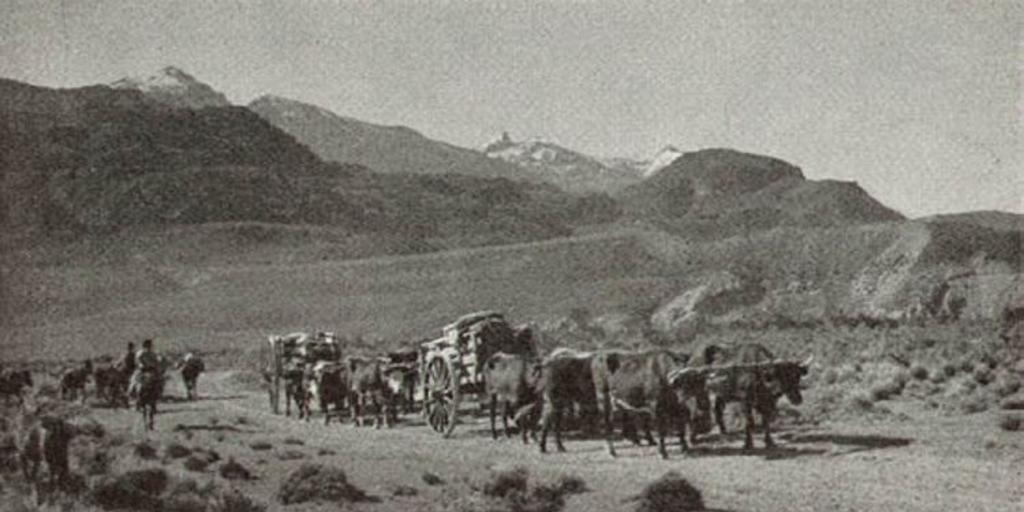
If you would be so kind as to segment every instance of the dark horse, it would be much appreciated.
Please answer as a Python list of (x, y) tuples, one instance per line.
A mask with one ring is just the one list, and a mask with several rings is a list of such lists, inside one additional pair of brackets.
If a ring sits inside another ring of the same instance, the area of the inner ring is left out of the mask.
[(154, 418), (157, 411), (157, 403), (161, 397), (163, 386), (163, 377), (159, 374), (155, 372), (142, 372), (139, 376), (139, 387), (137, 403), (137, 408), (142, 412), (146, 430), (154, 430)]
[(186, 388), (186, 395), (189, 400), (193, 400), (197, 399), (197, 381), (200, 374), (205, 371), (205, 366), (201, 358), (190, 353), (185, 358), (180, 365), (182, 378)]
[(119, 365), (105, 366), (95, 368), (93, 377), (96, 384), (97, 395), (116, 407), (121, 406), (128, 407), (129, 402), (127, 393), (130, 377), (130, 372), (126, 371)]

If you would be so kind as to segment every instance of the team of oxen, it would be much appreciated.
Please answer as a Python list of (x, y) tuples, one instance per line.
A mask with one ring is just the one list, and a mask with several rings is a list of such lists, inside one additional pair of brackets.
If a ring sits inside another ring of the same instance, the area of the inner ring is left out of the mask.
[[(285, 414), (290, 417), (292, 404), (296, 406), (298, 417), (307, 420), (311, 419), (313, 404), (318, 405), (327, 425), (332, 417), (341, 420), (345, 410), (349, 412), (354, 423), (361, 426), (367, 423), (372, 414), (375, 427), (390, 426), (397, 420), (398, 411), (411, 412), (417, 377), (417, 351), (391, 352), (379, 357), (350, 356), (337, 360), (319, 360), (287, 365), (283, 372), (285, 399)], [(272, 369), (266, 368), (263, 376), (269, 385), (272, 379)]]
[[(679, 435), (681, 449), (685, 452), (697, 435), (709, 431), (712, 413), (721, 433), (727, 432), (723, 416), (727, 402), (740, 402), (746, 419), (745, 448), (752, 449), (756, 412), (762, 419), (765, 446), (773, 447), (769, 421), (775, 416), (778, 398), (785, 396), (794, 406), (802, 403), (801, 379), (807, 372), (811, 359), (799, 362), (779, 360), (763, 346), (751, 344), (726, 348), (714, 345), (702, 346), (693, 356), (665, 350), (642, 351), (604, 350), (589, 352), (560, 349), (539, 360), (526, 355), (496, 354), (487, 361), (484, 370), (487, 396), (490, 403), (492, 437), (498, 437), (495, 418), (500, 412), (507, 436), (509, 418), (518, 422), (525, 444), (531, 431), (540, 430), (539, 448), (545, 453), (549, 433), (553, 431), (557, 451), (565, 451), (561, 438), (564, 420), (570, 412), (581, 418), (586, 426), (598, 415), (609, 454), (614, 456), (614, 423), (619, 419), (625, 437), (639, 444), (641, 430), (650, 445), (657, 444), (662, 457), (668, 457), (665, 439), (672, 429)], [(656, 443), (652, 434), (652, 426), (659, 436)]]
[[(560, 348), (541, 358), (531, 354), (496, 353), (479, 364), (485, 385), (483, 405), (489, 405), (492, 437), (498, 438), (497, 417), (501, 418), (505, 435), (511, 437), (510, 420), (518, 427), (524, 444), (539, 433), (539, 449), (545, 453), (549, 434), (553, 434), (556, 450), (565, 451), (561, 435), (570, 420), (585, 427), (601, 425), (609, 454), (614, 455), (614, 425), (621, 424), (623, 435), (639, 445), (641, 433), (650, 445), (658, 444), (660, 454), (667, 458), (666, 437), (671, 430), (678, 434), (683, 451), (700, 435), (710, 430), (712, 417), (722, 433), (727, 432), (723, 417), (727, 402), (739, 402), (746, 421), (744, 448), (752, 449), (756, 413), (762, 420), (765, 446), (774, 446), (770, 426), (779, 397), (786, 397), (794, 406), (802, 403), (801, 378), (807, 374), (810, 361), (779, 360), (762, 345), (745, 344), (727, 347), (707, 345), (688, 355), (665, 350), (634, 351), (618, 350), (579, 351)], [(376, 427), (391, 425), (401, 405), (409, 413), (418, 379), (415, 351), (376, 357), (348, 357), (338, 361), (324, 361), (291, 367), (284, 372), (287, 416), (294, 401), (300, 418), (310, 420), (313, 404), (318, 404), (326, 423), (349, 409), (355, 425), (366, 424), (368, 414), (374, 414)]]

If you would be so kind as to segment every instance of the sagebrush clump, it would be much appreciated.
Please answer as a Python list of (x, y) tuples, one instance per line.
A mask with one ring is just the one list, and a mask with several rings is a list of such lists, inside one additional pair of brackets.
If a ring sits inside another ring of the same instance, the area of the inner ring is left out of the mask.
[(516, 467), (492, 471), (484, 481), (450, 487), (446, 490), (443, 498), (435, 509), (442, 512), (556, 512), (565, 507), (565, 495), (586, 491), (586, 484), (580, 478), (564, 476), (550, 483), (530, 484), (529, 473), (525, 468)]
[(678, 473), (671, 471), (652, 483), (647, 485), (637, 497), (636, 512), (676, 512), (705, 510), (703, 499), (701, 492)]
[(188, 457), (192, 452), (192, 450), (182, 445), (175, 442), (172, 442), (164, 448), (164, 455), (166, 459), (178, 459)]
[(278, 501), (284, 505), (309, 502), (352, 502), (373, 501), (371, 497), (361, 489), (348, 482), (345, 472), (339, 468), (318, 464), (305, 463), (290, 474), (281, 485), (277, 494)]
[(232, 457), (230, 457), (227, 462), (223, 463), (219, 469), (220, 476), (228, 480), (249, 480), (255, 478), (249, 470), (239, 463)]
[(96, 484), (90, 491), (88, 495), (89, 501), (107, 509), (127, 509), (158, 510), (161, 506), (160, 496), (167, 487), (169, 479), (166, 471), (160, 468), (149, 468), (140, 470), (130, 471), (121, 475), (105, 477)]

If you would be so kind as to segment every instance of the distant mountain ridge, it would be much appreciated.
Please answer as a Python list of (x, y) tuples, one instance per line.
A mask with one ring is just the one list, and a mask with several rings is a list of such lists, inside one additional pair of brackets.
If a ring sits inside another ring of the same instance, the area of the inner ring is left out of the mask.
[(204, 107), (199, 110), (169, 106), (136, 90), (97, 86), (74, 89), (51, 89), (0, 79), (0, 139), (6, 142), (0, 161), (0, 233), (7, 241), (45, 237), (76, 237), (132, 230), (145, 226), (194, 225), (221, 222), (248, 222), (329, 225), (354, 233), (387, 233), (389, 237), (419, 240), (409, 246), (440, 247), (541, 239), (569, 234), (573, 226), (587, 219), (605, 222), (616, 214), (610, 199), (572, 197), (550, 186), (492, 178), (453, 175), (433, 176), (376, 173), (360, 165), (326, 163), (293, 138), (244, 107)]
[(778, 159), (726, 149), (709, 149), (683, 154), (643, 181), (624, 190), (619, 197), (626, 214), (632, 217), (654, 220), (664, 227), (687, 233), (718, 238), (783, 226), (802, 227), (822, 227), (903, 220), (903, 216), (879, 203), (855, 183), (849, 182), (807, 180), (800, 168)]
[(149, 76), (123, 78), (112, 83), (111, 87), (118, 89), (130, 89), (139, 91), (148, 97), (158, 102), (171, 107), (180, 108), (196, 109), (208, 107), (226, 107), (231, 105), (225, 96), (208, 85), (199, 81), (191, 75), (176, 67), (168, 66)]
[[(284, 276), (274, 286), (291, 287), (289, 275), (302, 262), (309, 281), (328, 287), (316, 266), (324, 261), (431, 252), (437, 261), (460, 256), (478, 263), (506, 250), (494, 248), (462, 256), (444, 255), (443, 250), (561, 239), (512, 250), (494, 275), (482, 264), (479, 281), (463, 281), (464, 266), (454, 265), (445, 275), (430, 258), (403, 272), (433, 281), (405, 305), (415, 311), (423, 301), (437, 302), (438, 281), (453, 291), (479, 285), (509, 300), (502, 307), (556, 302), (565, 309), (610, 289), (642, 300), (705, 297), (694, 309), (708, 321), (840, 318), (861, 315), (884, 317), (995, 318), (1021, 297), (1023, 216), (1001, 212), (969, 212), (911, 220), (878, 202), (854, 182), (808, 180), (800, 168), (780, 159), (723, 148), (683, 152), (669, 145), (649, 161), (595, 158), (543, 140), (517, 142), (505, 133), (483, 153), (432, 140), (407, 127), (369, 124), (284, 98), (263, 97), (246, 107), (224, 105), (212, 96), (199, 101), (187, 91), (206, 90), (187, 74), (169, 71), (164, 79), (56, 90), (0, 78), (0, 283), (0, 320), (60, 317), (70, 310), (93, 315), (96, 289), (115, 297), (113, 311), (127, 312), (129, 304), (192, 286), (191, 270), (178, 282), (153, 268), (195, 265), (197, 276), (207, 264), (279, 267)], [(114, 289), (94, 264), (108, 264), (123, 281)], [(515, 279), (530, 273), (545, 286), (528, 291)], [(608, 242), (590, 243), (616, 231), (638, 234)], [(615, 189), (616, 195), (565, 193), (569, 190)], [(43, 269), (45, 287), (24, 268)], [(465, 297), (455, 291), (452, 308), (463, 308)], [(408, 289), (397, 287), (386, 292), (405, 299)], [(603, 285), (591, 280), (595, 268), (605, 276)], [(304, 297), (299, 286), (286, 292)]]
[(517, 142), (505, 131), (501, 136), (485, 146), (482, 151), (490, 158), (507, 162), (526, 170), (534, 176), (556, 184), (566, 190), (574, 192), (614, 192), (640, 181), (639, 165), (624, 159), (619, 159), (614, 162), (607, 162), (561, 146), (553, 142), (537, 138)]
[(324, 160), (362, 165), (381, 173), (438, 174), (460, 174), (485, 177), (502, 177), (519, 180), (538, 181), (517, 167), (490, 159), (478, 152), (431, 139), (408, 127), (379, 125), (341, 116), (321, 107), (268, 94), (248, 103), (248, 108), (303, 143)]

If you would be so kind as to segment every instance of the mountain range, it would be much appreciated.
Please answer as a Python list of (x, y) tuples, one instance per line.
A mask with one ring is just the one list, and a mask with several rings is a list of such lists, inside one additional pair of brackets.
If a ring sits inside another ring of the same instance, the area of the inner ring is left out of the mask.
[[(808, 180), (798, 166), (773, 157), (720, 148), (683, 152), (669, 145), (648, 160), (596, 158), (541, 139), (515, 141), (506, 133), (478, 151), (434, 140), (410, 128), (364, 122), (293, 100), (265, 95), (244, 106), (231, 105), (223, 94), (177, 68), (166, 68), (155, 75), (72, 89), (51, 89), (0, 78), (0, 269), (5, 283), (15, 283), (0, 302), (0, 316), (23, 318), (59, 298), (33, 299), (39, 291), (22, 277), (24, 268), (74, 269), (113, 264), (139, 271), (126, 273), (125, 289), (167, 290), (147, 269), (157, 261), (161, 267), (301, 263), (500, 246), (558, 239), (592, 249), (571, 251), (572, 261), (549, 245), (521, 246), (512, 259), (502, 259), (502, 272), (557, 263), (557, 268), (603, 268), (610, 282), (634, 295), (656, 294), (672, 304), (663, 287), (680, 285), (680, 299), (710, 317), (745, 318), (783, 313), (796, 317), (856, 314), (893, 315), (925, 304), (934, 311), (956, 309), (989, 318), (1020, 299), (1022, 216), (1000, 212), (972, 212), (912, 220), (878, 202), (854, 182)], [(582, 276), (568, 296), (591, 294)], [(95, 312), (83, 296), (76, 310)], [(605, 236), (615, 250), (605, 253)], [(675, 316), (690, 319), (693, 310)]]

